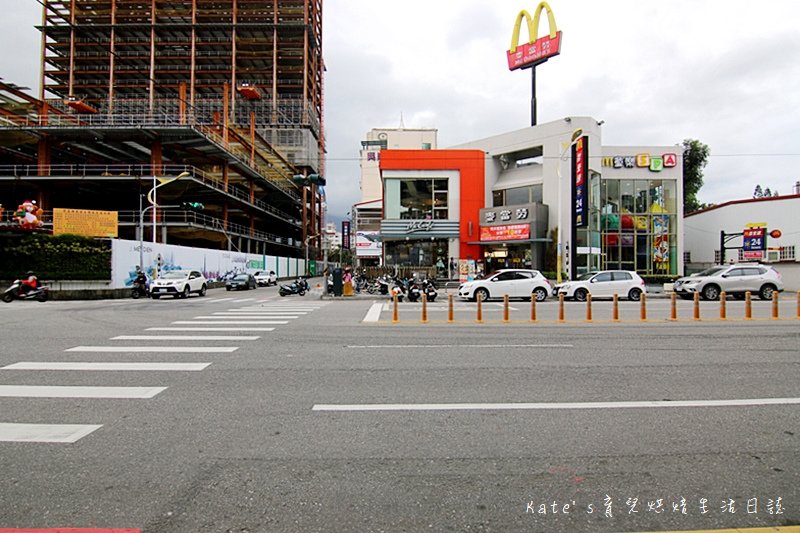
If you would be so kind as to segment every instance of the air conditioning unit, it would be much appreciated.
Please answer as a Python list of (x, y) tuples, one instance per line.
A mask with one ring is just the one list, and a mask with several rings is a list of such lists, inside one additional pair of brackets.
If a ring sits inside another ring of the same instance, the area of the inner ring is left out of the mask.
[(780, 250), (767, 250), (767, 253), (766, 262), (772, 263), (773, 262), (779, 262), (780, 260)]

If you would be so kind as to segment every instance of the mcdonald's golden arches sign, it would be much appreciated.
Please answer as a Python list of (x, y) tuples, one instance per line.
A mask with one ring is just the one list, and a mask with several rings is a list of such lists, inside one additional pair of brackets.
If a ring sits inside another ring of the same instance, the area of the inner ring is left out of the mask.
[[(541, 2), (537, 7), (533, 17), (525, 10), (520, 11), (516, 19), (513, 32), (511, 46), (507, 53), (508, 65), (510, 70), (532, 67), (560, 53), (561, 41), (562, 34), (557, 29), (553, 13), (547, 2)], [(541, 11), (546, 11), (549, 25), (549, 33), (538, 39), (538, 31)], [(523, 18), (525, 19), (528, 27), (529, 41), (519, 46), (519, 35)]]

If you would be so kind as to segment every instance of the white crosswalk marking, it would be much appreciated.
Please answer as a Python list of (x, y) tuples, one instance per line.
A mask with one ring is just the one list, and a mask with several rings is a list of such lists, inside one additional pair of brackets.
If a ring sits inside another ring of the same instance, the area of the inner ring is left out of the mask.
[(270, 314), (268, 315), (228, 315), (220, 316), (212, 315), (196, 316), (195, 319), (202, 320), (220, 320), (239, 319), (244, 320), (251, 319), (249, 320), (266, 319), (295, 319), (299, 317), (298, 315), (292, 315), (284, 314), (276, 315)]
[(117, 353), (121, 352), (152, 353), (168, 352), (173, 353), (229, 353), (237, 350), (239, 347), (198, 347), (176, 346), (78, 346), (64, 350), (67, 352), (87, 352), (102, 353), (106, 352)]
[(233, 340), (239, 340), (248, 341), (260, 339), (260, 336), (246, 336), (224, 335), (122, 335), (120, 336), (113, 337), (109, 340), (176, 340), (185, 341), (189, 340), (206, 341)]
[(212, 363), (170, 363), (148, 362), (19, 362), (0, 368), (0, 370), (53, 370), (98, 371), (202, 371)]
[(146, 331), (266, 331), (264, 332), (274, 331), (275, 328), (267, 327), (153, 327), (149, 328), (146, 328)]
[(211, 321), (196, 320), (192, 321), (175, 321), (171, 324), (182, 324), (189, 325), (193, 324), (212, 325), (216, 324), (223, 325), (275, 325), (288, 324), (288, 321), (255, 321), (251, 320), (229, 321)]
[(144, 399), (151, 398), (164, 391), (167, 387), (118, 387), (88, 386), (47, 386), (25, 385), (0, 385), (0, 397), (60, 398), (104, 398), (127, 399)]
[(0, 423), (0, 442), (28, 442), (51, 443), (73, 443), (102, 427), (102, 425), (56, 424), (34, 424), (12, 423)]

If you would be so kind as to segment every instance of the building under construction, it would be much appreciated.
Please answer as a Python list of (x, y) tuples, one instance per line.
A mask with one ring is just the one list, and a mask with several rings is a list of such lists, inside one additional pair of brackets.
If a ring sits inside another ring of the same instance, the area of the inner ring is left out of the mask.
[[(281, 255), (302, 255), (308, 245), (314, 250), (321, 234), (324, 193), (317, 184), (297, 185), (295, 175), (324, 175), (322, 0), (43, 0), (40, 92), (37, 98), (11, 83), (0, 83), (0, 202), (9, 207), (28, 199), (37, 200), (47, 213), (57, 207), (119, 211), (119, 237), (138, 238), (139, 220), (148, 204), (146, 196), (161, 178), (183, 177), (157, 188), (156, 239), (163, 242)], [(172, 207), (188, 201), (203, 203), (203, 211), (187, 211)]]

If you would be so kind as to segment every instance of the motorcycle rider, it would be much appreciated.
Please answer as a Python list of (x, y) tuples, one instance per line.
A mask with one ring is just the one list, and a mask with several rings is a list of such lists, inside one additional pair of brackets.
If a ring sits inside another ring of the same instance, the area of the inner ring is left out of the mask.
[(38, 286), (38, 279), (33, 271), (28, 271), (26, 274), (26, 279), (21, 280), (19, 291), (19, 295), (22, 296), (37, 288)]
[(138, 288), (138, 289), (142, 294), (146, 294), (147, 290), (147, 278), (143, 270), (137, 267), (137, 273), (133, 283), (134, 287)]

